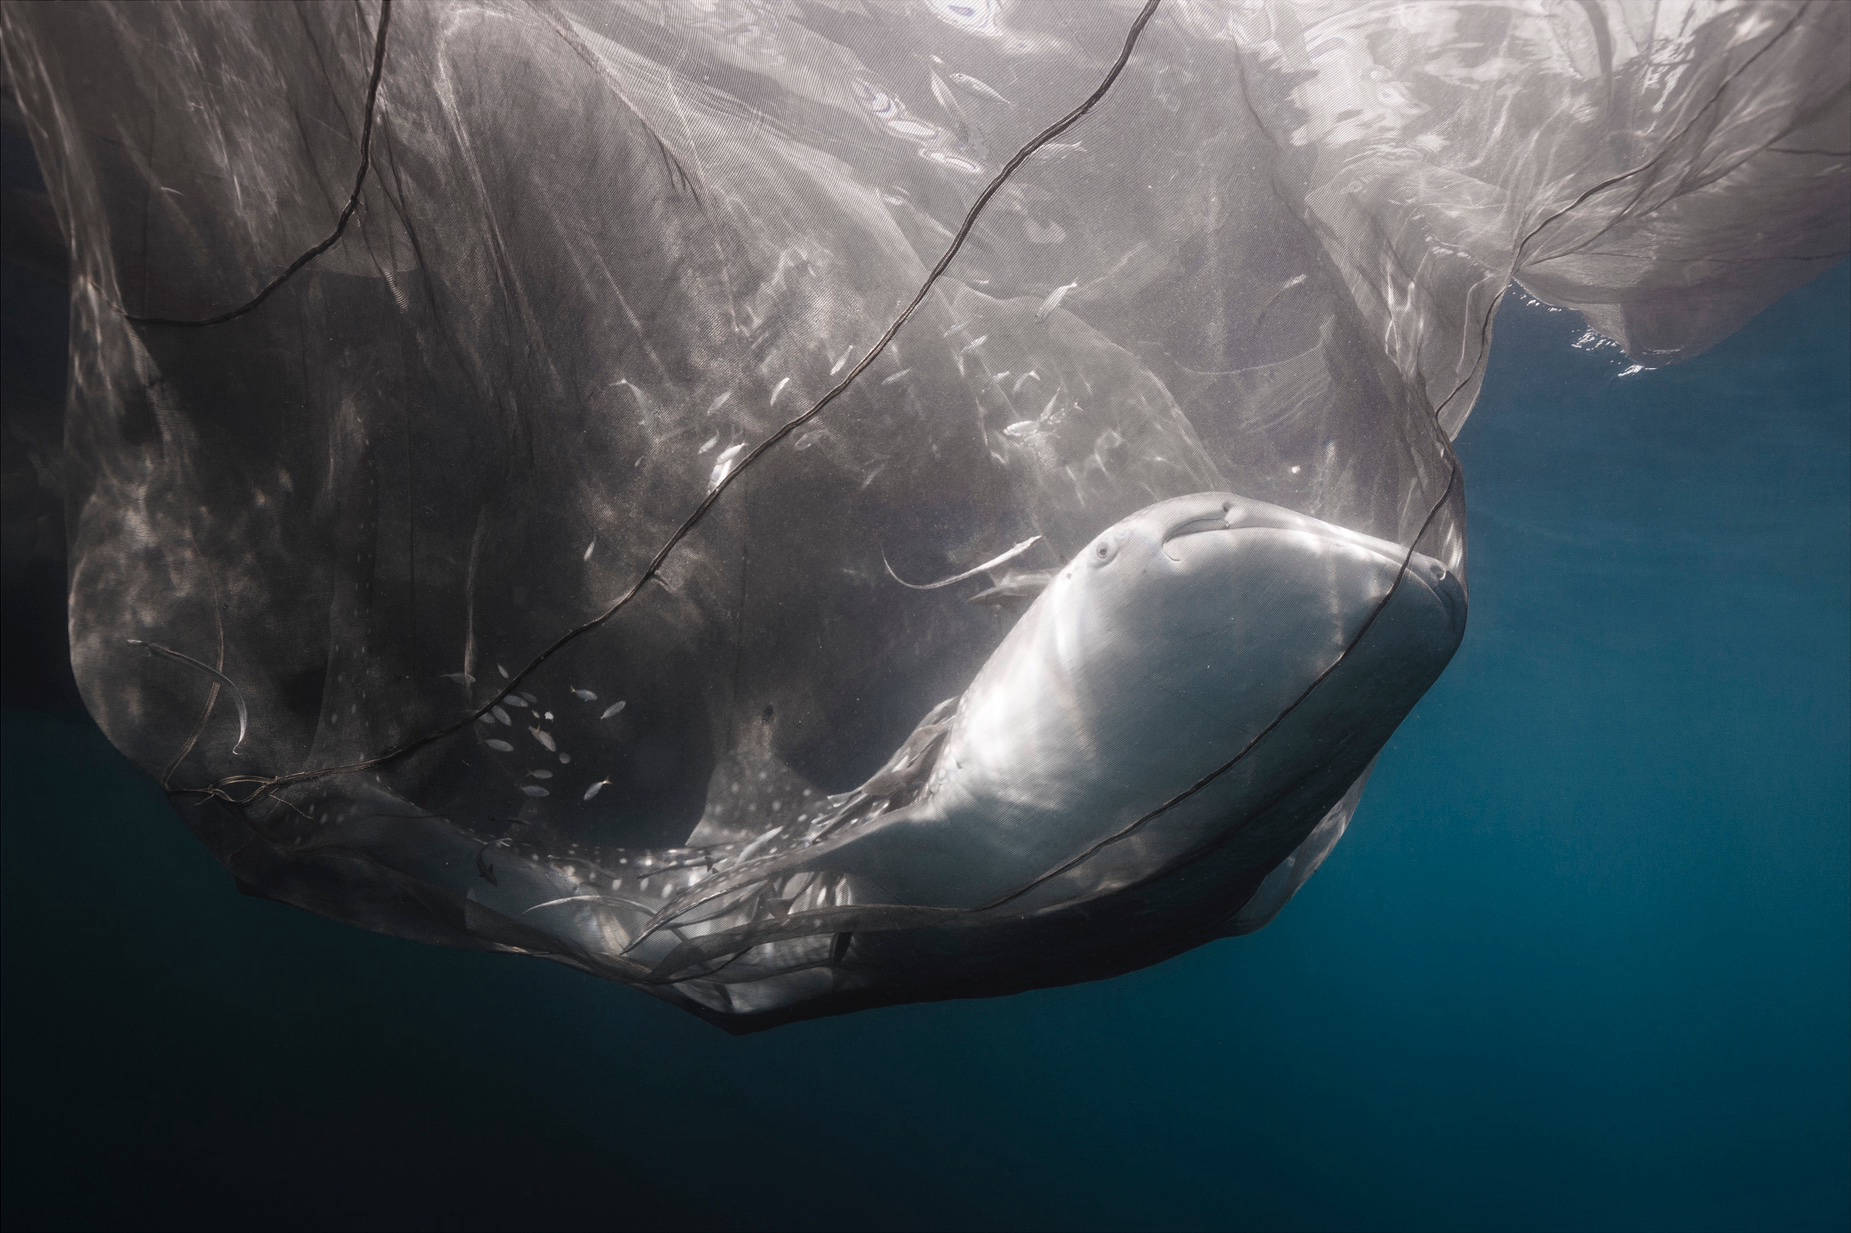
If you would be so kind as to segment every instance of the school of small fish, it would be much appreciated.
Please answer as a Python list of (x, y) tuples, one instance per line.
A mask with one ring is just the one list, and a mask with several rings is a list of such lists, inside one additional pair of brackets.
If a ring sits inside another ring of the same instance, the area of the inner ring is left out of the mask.
[[(538, 723), (524, 725), (528, 734), (541, 749), (554, 756), (560, 767), (571, 766), (573, 759), (570, 753), (559, 748), (558, 739), (552, 731)], [(511, 691), (501, 699), (506, 705), (529, 711), (546, 723), (555, 722), (555, 712), (540, 708), (539, 698), (535, 694)], [(478, 718), (477, 722), (493, 731), (496, 726), (514, 728), (512, 718), (499, 702)], [(497, 754), (510, 755), (518, 752), (515, 743), (501, 736), (482, 735), (481, 743), (483, 747)], [(594, 704), (599, 702), (598, 691), (581, 686), (571, 686), (568, 691), (579, 703)], [(626, 708), (627, 700), (619, 699), (601, 708), (598, 722), (608, 721), (620, 715)], [(528, 780), (551, 781), (559, 774), (549, 766), (527, 768), (523, 776)], [(590, 802), (613, 781), (603, 777), (583, 788), (580, 800)], [(551, 796), (551, 790), (539, 783), (527, 782), (519, 785), (521, 793), (535, 799)]]

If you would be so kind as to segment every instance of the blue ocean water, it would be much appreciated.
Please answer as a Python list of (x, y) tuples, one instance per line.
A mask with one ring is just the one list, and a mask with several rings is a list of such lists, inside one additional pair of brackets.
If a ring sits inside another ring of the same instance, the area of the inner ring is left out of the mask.
[(83, 724), (17, 710), (4, 718), (5, 1222), (8, 1227), (1343, 1229), (1844, 1229), (1851, 1220), (1851, 267), (1841, 266), (1693, 364), (1624, 377), (1616, 352), (1577, 350), (1578, 318), (1512, 302), (1502, 311), (1488, 387), (1460, 443), (1471, 510), (1472, 623), (1457, 661), (1390, 744), (1350, 836), (1294, 904), (1267, 930), (1110, 982), (996, 1000), (886, 1009), (735, 1040), (651, 999), (539, 962), (425, 949), (240, 896), (144, 779)]

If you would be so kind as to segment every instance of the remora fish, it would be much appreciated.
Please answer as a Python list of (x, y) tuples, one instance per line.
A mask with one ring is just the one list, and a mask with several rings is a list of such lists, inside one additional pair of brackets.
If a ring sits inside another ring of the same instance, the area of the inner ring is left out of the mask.
[[(1225, 493), (1204, 493), (1155, 503), (1107, 529), (1062, 569), (988, 659), (949, 715), (942, 704), (927, 720), (940, 733), (910, 763), (911, 785), (895, 785), (892, 766), (860, 793), (902, 803), (861, 818), (815, 843), (739, 864), (678, 896), (652, 922), (705, 932), (737, 927), (736, 892), (776, 886), (793, 874), (817, 873), (848, 887), (854, 903), (1028, 912), (1071, 905), (1150, 878), (1207, 845), (1234, 841), (1251, 850), (1251, 873), (1229, 915), (1340, 806), (1397, 724), (1448, 662), (1463, 632), (1467, 597), (1459, 579), (1431, 557), (1285, 509)], [(1206, 778), (1205, 786), (1166, 809), (1161, 807)]]

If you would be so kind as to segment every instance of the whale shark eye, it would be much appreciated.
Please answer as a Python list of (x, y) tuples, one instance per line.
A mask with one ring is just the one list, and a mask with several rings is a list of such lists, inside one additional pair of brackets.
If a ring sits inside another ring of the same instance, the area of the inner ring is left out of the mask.
[(1115, 557), (1118, 546), (1117, 541), (1111, 537), (1102, 537), (1093, 544), (1088, 553), (1088, 559), (1093, 566), (1105, 565)]

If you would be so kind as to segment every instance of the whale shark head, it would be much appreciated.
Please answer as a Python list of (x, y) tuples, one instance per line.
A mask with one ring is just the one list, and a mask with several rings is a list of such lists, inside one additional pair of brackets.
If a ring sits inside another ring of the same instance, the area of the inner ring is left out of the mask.
[[(1430, 556), (1281, 507), (1225, 493), (1200, 493), (1156, 503), (1126, 518), (1095, 538), (1070, 565), (1062, 603), (1062, 657), (1081, 680), (1097, 679), (1127, 706), (1126, 722), (1140, 722), (1141, 712), (1186, 709), (1244, 730), (1278, 715), (1321, 674), (1336, 673), (1365, 637), (1376, 636), (1401, 663), (1393, 685), (1418, 697), (1449, 659), (1462, 637), (1467, 601), (1460, 580)], [(1374, 709), (1403, 700), (1372, 695), (1365, 703)], [(1125, 690), (1133, 677), (1144, 687)]]
[[(1226, 840), (1248, 845), (1255, 880), (1284, 856), (1347, 790), (1448, 661), (1463, 634), (1467, 598), (1460, 579), (1432, 557), (1274, 505), (1211, 491), (1163, 501), (1135, 512), (1098, 535), (1058, 574), (972, 682), (934, 782), (935, 818), (952, 821), (912, 848), (867, 846), (862, 867), (904, 902), (970, 905), (1033, 883), (1037, 890), (1016, 900), (1025, 910), (1076, 902), (1157, 874), (1183, 853)], [(1098, 852), (1063, 883), (1043, 878), (1086, 852)], [(1135, 821), (1136, 836), (1108, 839)]]
[(1458, 579), (1430, 556), (1281, 507), (1225, 493), (1210, 492), (1166, 500), (1140, 510), (1098, 535), (1062, 573), (1065, 593), (1056, 601), (1072, 618), (1089, 654), (1113, 654), (1116, 642), (1131, 641), (1124, 651), (1148, 660), (1170, 656), (1191, 664), (1206, 647), (1190, 645), (1208, 639), (1243, 659), (1269, 658), (1277, 664), (1339, 653), (1393, 590), (1397, 610), (1414, 613), (1441, 653), (1450, 655), (1464, 629), (1465, 593)]
[(1099, 534), (1063, 569), (998, 652), (973, 690), (1013, 696), (990, 730), (1013, 729), (1052, 770), (1054, 748), (1079, 748), (1112, 760), (1133, 749), (1144, 779), (1176, 774), (1184, 785), (1262, 732), (1315, 685), (1341, 705), (1326, 725), (1351, 713), (1371, 719), (1405, 714), (1449, 660), (1463, 633), (1467, 599), (1461, 580), (1433, 557), (1284, 508), (1231, 494), (1208, 492), (1162, 501), (1138, 511)]

